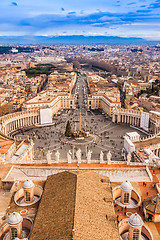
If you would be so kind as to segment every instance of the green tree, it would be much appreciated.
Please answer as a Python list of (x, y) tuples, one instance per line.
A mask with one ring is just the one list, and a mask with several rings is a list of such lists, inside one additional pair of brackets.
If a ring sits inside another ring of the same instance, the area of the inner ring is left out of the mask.
[(66, 137), (71, 137), (72, 136), (72, 132), (71, 127), (69, 120), (67, 122), (65, 134)]

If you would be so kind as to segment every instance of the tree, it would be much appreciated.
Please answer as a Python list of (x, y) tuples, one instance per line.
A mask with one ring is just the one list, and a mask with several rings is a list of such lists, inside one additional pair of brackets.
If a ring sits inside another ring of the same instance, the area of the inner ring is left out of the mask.
[(67, 122), (65, 134), (66, 137), (71, 137), (72, 136), (72, 132), (71, 127), (69, 120)]

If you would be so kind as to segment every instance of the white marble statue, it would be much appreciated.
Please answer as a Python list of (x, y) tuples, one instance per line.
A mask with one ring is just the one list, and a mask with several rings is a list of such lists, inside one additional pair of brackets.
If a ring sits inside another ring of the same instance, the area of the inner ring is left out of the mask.
[(100, 163), (103, 163), (104, 162), (104, 158), (103, 160), (104, 157), (104, 154), (102, 150), (100, 153)]
[(71, 155), (72, 157), (72, 153), (69, 149), (69, 152), (67, 152), (67, 159), (68, 163), (71, 163), (72, 162), (72, 158)]
[(60, 154), (58, 150), (57, 150), (55, 154), (56, 159), (56, 163), (58, 163), (60, 158)]
[(110, 151), (107, 153), (107, 163), (110, 164), (111, 162), (112, 155)]
[(81, 163), (81, 149), (79, 148), (76, 153), (76, 155), (78, 163)]
[(132, 158), (130, 151), (127, 155), (127, 165), (129, 165), (131, 160), (131, 156)]
[(50, 150), (48, 150), (47, 155), (47, 161), (49, 165), (51, 162), (51, 156), (52, 154)]
[(92, 151), (89, 150), (87, 154), (87, 163), (90, 163), (91, 161), (91, 159)]
[(124, 158), (124, 148), (122, 148), (121, 153), (121, 154)]

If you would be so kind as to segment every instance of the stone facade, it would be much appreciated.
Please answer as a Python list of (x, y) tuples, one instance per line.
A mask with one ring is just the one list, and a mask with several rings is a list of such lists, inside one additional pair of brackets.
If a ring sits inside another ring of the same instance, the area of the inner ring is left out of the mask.
[[(129, 124), (136, 127), (140, 127), (141, 115), (141, 111), (127, 109), (117, 108), (115, 109), (114, 110), (112, 116), (112, 122), (117, 123), (124, 123)], [(154, 134), (159, 134), (160, 132), (160, 118), (150, 113), (149, 114), (149, 125), (150, 131)]]
[(87, 103), (87, 108), (90, 109), (90, 108), (93, 109), (100, 109), (104, 111), (104, 112), (110, 116), (112, 116), (113, 111), (115, 107), (121, 107), (121, 103), (119, 102), (114, 102), (110, 99), (104, 95), (93, 95), (91, 96), (92, 95), (88, 96)]

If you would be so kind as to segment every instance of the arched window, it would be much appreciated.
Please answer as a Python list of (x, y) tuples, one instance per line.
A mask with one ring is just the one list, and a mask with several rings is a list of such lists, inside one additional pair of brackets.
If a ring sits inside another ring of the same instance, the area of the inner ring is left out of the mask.
[(124, 193), (124, 203), (129, 203), (129, 193)]
[(26, 202), (30, 202), (30, 193), (28, 192), (26, 192)]
[(139, 240), (139, 230), (138, 229), (134, 229), (133, 232), (133, 236), (132, 240)]
[(15, 228), (11, 228), (12, 240), (16, 238), (17, 238), (18, 234), (17, 233), (17, 229)]

